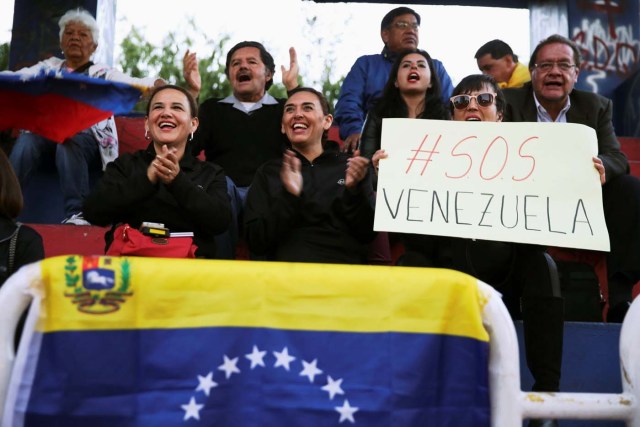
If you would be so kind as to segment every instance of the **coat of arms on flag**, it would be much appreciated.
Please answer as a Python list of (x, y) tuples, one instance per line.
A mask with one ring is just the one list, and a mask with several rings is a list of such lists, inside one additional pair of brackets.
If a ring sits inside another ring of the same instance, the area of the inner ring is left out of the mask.
[(2, 426), (196, 426), (329, 426), (336, 425), (387, 426), (488, 426), (490, 421), (488, 382), (488, 335), (481, 323), (481, 298), (474, 278), (453, 271), (389, 267), (167, 259), (64, 256), (43, 260), (41, 282), (33, 285), (35, 297), (27, 324), (34, 327), (24, 334), (5, 409)]

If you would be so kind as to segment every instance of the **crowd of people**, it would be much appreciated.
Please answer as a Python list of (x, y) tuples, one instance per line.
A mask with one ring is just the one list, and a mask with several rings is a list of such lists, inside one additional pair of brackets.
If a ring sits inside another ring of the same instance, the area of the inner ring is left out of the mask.
[[(161, 223), (172, 231), (193, 233), (198, 258), (234, 258), (237, 243), (244, 238), (252, 259), (286, 261), (366, 264), (372, 244), (380, 244), (373, 229), (378, 166), (388, 155), (381, 148), (382, 119), (397, 118), (465, 121), (581, 123), (596, 130), (599, 154), (592, 159), (602, 185), (604, 212), (612, 246), (607, 261), (610, 296), (610, 321), (621, 321), (630, 303), (632, 286), (640, 279), (640, 181), (629, 174), (629, 166), (613, 131), (611, 101), (601, 96), (575, 89), (581, 65), (580, 51), (571, 40), (557, 34), (540, 41), (525, 66), (503, 40), (492, 40), (481, 46), (475, 56), (480, 73), (465, 77), (455, 88), (443, 64), (418, 48), (421, 16), (409, 7), (397, 7), (385, 15), (381, 22), (382, 53), (359, 56), (343, 82), (334, 115), (323, 94), (312, 88), (299, 86), (297, 54), (291, 47), (289, 68), (281, 67), (282, 81), (288, 92), (288, 99), (276, 99), (268, 93), (277, 72), (273, 58), (263, 45), (252, 40), (239, 43), (227, 52), (225, 73), (233, 91), (227, 97), (197, 101), (201, 83), (196, 55), (187, 51), (182, 61), (187, 88), (173, 86), (158, 78), (134, 79), (110, 67), (90, 62), (98, 39), (97, 21), (87, 12), (76, 8), (66, 13), (59, 22), (63, 58), (51, 58), (16, 73), (31, 74), (45, 67), (133, 84), (149, 88), (145, 125), (148, 148), (117, 158), (117, 135), (112, 117), (58, 144), (30, 132), (21, 132), (9, 158), (15, 174), (7, 172), (5, 156), (0, 156), (0, 246), (18, 233), (15, 220), (21, 205), (17, 183), (25, 187), (33, 170), (48, 157), (55, 159), (65, 203), (66, 223), (112, 226), (106, 237), (107, 249), (113, 240), (116, 227), (125, 223), (138, 229), (146, 222)], [(543, 246), (438, 236), (404, 234), (399, 237), (405, 250), (396, 263), (401, 266), (450, 268), (469, 273), (502, 290), (513, 316), (524, 320), (527, 361), (538, 391), (559, 391), (564, 311), (555, 264)], [(18, 239), (16, 265), (42, 258), (41, 241), (24, 225)], [(100, 163), (105, 170), (95, 189), (89, 186), (88, 169)], [(332, 125), (339, 125), (341, 145), (327, 141), (327, 132)], [(530, 426), (554, 426), (556, 420), (532, 420)]]

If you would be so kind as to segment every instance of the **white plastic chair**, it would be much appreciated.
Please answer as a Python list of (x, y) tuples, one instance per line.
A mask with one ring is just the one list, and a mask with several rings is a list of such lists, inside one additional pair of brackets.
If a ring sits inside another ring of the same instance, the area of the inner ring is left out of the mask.
[[(636, 300), (629, 309), (622, 326), (620, 338), (620, 359), (622, 383), (623, 387), (622, 393), (575, 393), (563, 392), (555, 393), (527, 392), (521, 390), (518, 342), (514, 327), (506, 308), (498, 298), (491, 298), (483, 312), (483, 322), (490, 336), (490, 353), (489, 372), (492, 426), (497, 427), (521, 426), (524, 418), (543, 418), (589, 420), (622, 420), (626, 422), (627, 427), (640, 427), (640, 301)], [(481, 284), (482, 290), (487, 285)]]
[[(479, 291), (486, 303), (483, 308), (483, 322), (490, 336), (489, 380), (492, 421), (492, 427), (521, 427), (523, 418), (596, 419), (625, 420), (628, 427), (640, 427), (640, 301), (632, 304), (623, 324), (620, 339), (620, 355), (623, 390), (620, 394), (588, 393), (539, 393), (522, 391), (520, 381), (518, 342), (513, 322), (498, 292), (482, 282), (478, 282)], [(0, 289), (0, 346), (0, 419), (2, 419), (8, 386), (15, 358), (14, 345), (14, 331), (21, 314), (37, 294), (38, 282), (41, 278), (40, 263), (36, 263), (20, 268)]]

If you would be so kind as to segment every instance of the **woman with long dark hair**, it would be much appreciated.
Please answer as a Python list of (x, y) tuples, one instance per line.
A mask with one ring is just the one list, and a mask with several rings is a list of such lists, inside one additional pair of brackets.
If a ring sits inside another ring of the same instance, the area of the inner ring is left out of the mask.
[(391, 70), (390, 76), (384, 88), (382, 95), (368, 114), (364, 126), (360, 146), (360, 152), (364, 157), (371, 158), (381, 146), (382, 118), (405, 118), (449, 120), (449, 112), (442, 103), (440, 86), (432, 59), (428, 53), (417, 48), (405, 51), (399, 55)]
[(4, 152), (0, 149), (0, 287), (9, 276), (19, 268), (24, 265), (40, 260), (44, 258), (44, 249), (41, 236), (32, 228), (18, 223), (14, 220), (23, 208), (23, 199), (19, 182), (7, 157)]

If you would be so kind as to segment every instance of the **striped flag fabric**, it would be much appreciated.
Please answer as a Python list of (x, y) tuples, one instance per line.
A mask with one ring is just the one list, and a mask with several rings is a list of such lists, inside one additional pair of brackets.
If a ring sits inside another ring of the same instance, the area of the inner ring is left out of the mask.
[(129, 113), (142, 94), (140, 89), (127, 84), (87, 76), (80, 74), (49, 70), (36, 75), (26, 75), (11, 73), (0, 73), (0, 130), (12, 129), (25, 129), (59, 143), (81, 131), (113, 115)]
[(456, 271), (397, 267), (175, 259), (62, 256), (41, 261), (42, 278), (31, 285), (34, 296), (9, 387), (2, 426), (110, 426), (242, 426), (489, 426), (490, 420), (488, 381), (488, 335), (482, 325), (481, 312), (483, 302), (476, 279)]

